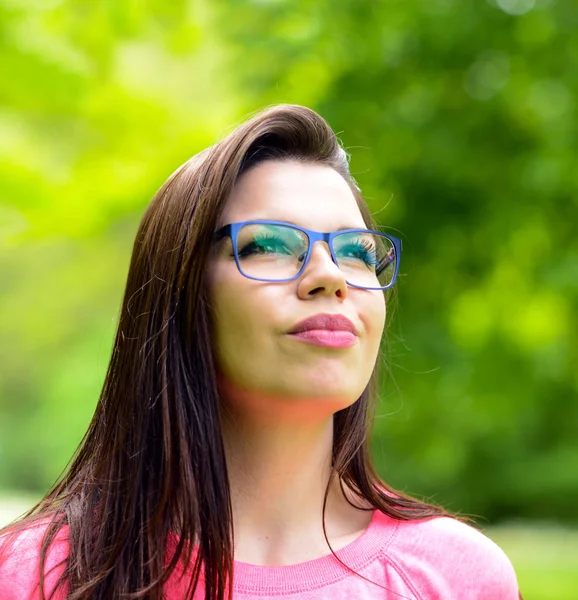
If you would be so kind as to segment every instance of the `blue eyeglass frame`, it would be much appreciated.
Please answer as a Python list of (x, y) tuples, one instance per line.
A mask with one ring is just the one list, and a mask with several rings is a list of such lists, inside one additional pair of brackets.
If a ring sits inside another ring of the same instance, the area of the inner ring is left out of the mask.
[[(396, 265), (392, 280), (386, 287), (368, 287), (351, 284), (346, 280), (347, 285), (360, 289), (377, 290), (383, 290), (390, 289), (394, 284), (398, 275), (402, 246), (402, 240), (394, 236), (377, 231), (358, 228), (340, 230), (333, 232), (320, 232), (301, 227), (289, 222), (270, 220), (250, 220), (225, 225), (214, 233), (214, 240), (216, 243), (227, 236), (232, 240), (233, 252), (237, 268), (242, 275), (253, 280), (271, 282), (282, 282), (291, 281), (299, 277), (308, 263), (314, 243), (318, 241), (325, 241), (329, 248), (332, 261), (339, 268), (333, 249), (333, 239), (339, 235), (347, 233), (373, 233), (384, 237), (391, 241), (395, 249), (396, 257)], [(306, 256), (298, 273), (292, 277), (283, 279), (267, 279), (250, 276), (244, 273), (239, 262), (237, 240), (239, 230), (244, 226), (254, 224), (279, 225), (290, 227), (305, 233), (309, 241), (309, 245)]]

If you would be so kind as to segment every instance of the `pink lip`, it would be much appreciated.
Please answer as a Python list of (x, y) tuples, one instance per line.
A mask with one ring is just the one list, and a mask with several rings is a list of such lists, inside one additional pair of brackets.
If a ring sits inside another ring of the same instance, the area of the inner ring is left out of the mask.
[(321, 346), (337, 348), (342, 348), (352, 346), (357, 341), (357, 332), (353, 323), (343, 315), (318, 314), (302, 321), (295, 325), (288, 333), (293, 336), (305, 342)]

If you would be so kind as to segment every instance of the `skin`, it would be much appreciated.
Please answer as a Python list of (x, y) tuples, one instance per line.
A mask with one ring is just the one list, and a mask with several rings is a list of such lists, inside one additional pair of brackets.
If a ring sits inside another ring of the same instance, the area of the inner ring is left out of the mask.
[[(315, 243), (308, 265), (297, 280), (273, 283), (251, 280), (240, 274), (233, 258), (231, 240), (226, 238), (217, 248), (209, 267), (209, 282), (212, 305), (214, 347), (222, 406), (222, 423), (232, 495), (236, 560), (265, 565), (294, 564), (329, 554), (321, 525), (323, 497), (329, 478), (333, 431), (333, 414), (355, 402), (366, 386), (376, 361), (386, 313), (383, 292), (348, 287), (339, 268), (333, 263), (326, 243)], [(343, 227), (366, 227), (352, 192), (342, 176), (327, 166), (286, 161), (267, 161), (242, 175), (229, 197), (218, 226), (253, 219), (274, 219), (329, 233)], [(358, 336), (354, 346), (336, 349), (311, 345), (287, 334), (297, 322), (320, 313), (343, 314), (355, 324)], [(353, 508), (346, 501), (337, 484), (331, 487), (326, 514), (327, 531), (334, 550), (352, 541), (366, 529), (372, 514)]]

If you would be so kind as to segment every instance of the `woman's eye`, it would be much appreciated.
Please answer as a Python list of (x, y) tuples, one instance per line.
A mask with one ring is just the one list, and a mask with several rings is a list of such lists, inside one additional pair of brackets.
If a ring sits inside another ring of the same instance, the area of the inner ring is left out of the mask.
[(362, 262), (367, 265), (375, 266), (377, 264), (375, 252), (372, 248), (367, 248), (361, 244), (350, 244), (340, 249), (338, 254), (340, 258), (357, 260)]
[(241, 256), (269, 254), (292, 254), (291, 250), (280, 240), (272, 239), (265, 239), (261, 240), (254, 240), (239, 250), (239, 255)]

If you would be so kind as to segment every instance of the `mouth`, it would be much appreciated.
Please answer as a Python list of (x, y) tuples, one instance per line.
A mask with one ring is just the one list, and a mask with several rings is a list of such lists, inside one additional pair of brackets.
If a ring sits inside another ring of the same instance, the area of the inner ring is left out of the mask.
[(288, 333), (292, 337), (303, 342), (319, 346), (334, 348), (345, 348), (350, 347), (356, 344), (358, 338), (356, 329), (353, 323), (348, 318), (343, 315), (337, 314), (319, 314), (308, 318), (296, 324)]
[(306, 331), (289, 335), (294, 338), (307, 343), (319, 346), (334, 348), (346, 348), (354, 345), (357, 340), (357, 336), (351, 332), (341, 331), (319, 330), (308, 330)]

